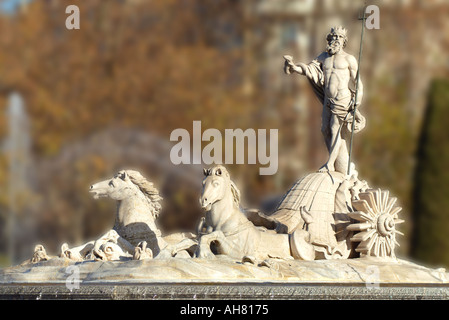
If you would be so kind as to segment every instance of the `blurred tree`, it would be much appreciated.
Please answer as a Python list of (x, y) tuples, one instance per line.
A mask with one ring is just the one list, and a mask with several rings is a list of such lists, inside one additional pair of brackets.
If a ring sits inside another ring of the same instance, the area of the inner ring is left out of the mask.
[[(293, 151), (303, 146), (325, 152), (319, 128), (321, 110), (316, 102), (302, 106), (304, 112), (296, 110), (296, 97), (307, 93), (295, 90), (290, 77), (276, 89), (276, 79), (282, 77), (282, 50), (297, 52), (299, 43), (293, 41), (273, 56), (267, 53), (267, 47), (275, 47), (285, 21), (296, 22), (297, 15), (263, 15), (257, 9), (260, 1), (209, 0), (109, 0), (69, 1), (79, 6), (81, 13), (81, 30), (66, 30), (65, 25), (67, 1), (42, 1), (35, 0), (14, 14), (0, 15), (0, 105), (5, 105), (5, 98), (10, 91), (18, 91), (24, 96), (30, 113), (33, 147), (39, 179), (36, 188), (40, 201), (32, 205), (41, 220), (41, 239), (59, 243), (93, 237), (103, 231), (114, 205), (102, 202), (93, 202), (84, 188), (100, 177), (110, 176), (117, 170), (135, 163), (113, 150), (92, 155), (65, 157), (64, 148), (79, 148), (80, 152), (90, 150), (88, 138), (111, 129), (134, 129), (157, 134), (167, 140), (171, 131), (176, 128), (192, 129), (192, 120), (202, 120), (202, 128), (279, 128), (279, 153), (280, 169), (276, 176), (258, 176), (258, 166), (230, 166), (233, 176), (240, 177), (242, 193), (252, 206), (271, 192), (284, 192), (306, 170), (313, 170), (325, 160), (318, 151), (309, 168), (290, 167), (289, 172), (281, 166), (299, 159)], [(418, 6), (406, 5), (382, 6), (381, 30), (367, 33), (364, 58), (371, 63), (365, 63), (361, 74), (367, 89), (365, 109), (369, 125), (355, 141), (354, 155), (361, 176), (375, 187), (388, 188), (407, 207), (409, 200), (417, 127), (421, 108), (419, 98), (427, 86), (427, 79), (437, 71), (447, 70), (448, 30), (448, 4), (430, 6), (426, 3)], [(187, 217), (181, 224), (186, 226), (193, 223), (185, 210), (192, 210), (197, 199), (180, 197), (167, 198), (165, 209), (172, 205), (177, 216)], [(310, 37), (314, 47), (322, 47), (321, 38), (308, 31), (327, 24), (328, 20), (310, 16), (304, 29), (300, 28), (298, 35)], [(0, 189), (7, 190), (7, 159), (0, 155)], [(0, 194), (0, 222), (8, 207), (7, 191)], [(154, 171), (150, 163), (137, 163), (151, 179)], [(6, 118), (0, 112), (0, 140), (5, 136)], [(160, 186), (161, 190), (181, 193), (176, 182), (171, 186)], [(111, 135), (97, 144), (106, 146), (117, 137)], [(167, 214), (160, 219), (168, 227), (173, 219)], [(142, 147), (140, 154), (152, 151)], [(324, 9), (318, 3), (316, 10), (320, 12)], [(46, 160), (53, 165), (44, 166)]]
[(449, 159), (449, 79), (433, 81), (429, 91), (427, 112), (424, 119), (418, 153), (418, 162), (415, 173), (414, 202), (413, 214), (414, 220), (414, 228), (411, 252), (413, 257), (420, 261), (436, 266), (444, 266), (449, 267), (449, 198), (448, 194), (449, 174), (447, 167)]
[[(65, 26), (65, 3), (60, 1), (31, 1), (27, 8), (14, 15), (0, 15), (0, 90), (7, 92), (14, 90), (22, 93), (29, 107), (34, 153), (37, 159), (60, 159), (61, 166), (49, 166), (42, 172), (36, 172), (36, 190), (41, 200), (33, 205), (40, 219), (39, 238), (45, 243), (59, 244), (65, 241), (76, 243), (82, 238), (92, 238), (103, 232), (111, 217), (112, 206), (94, 203), (87, 192), (83, 192), (94, 177), (111, 176), (118, 165), (130, 167), (131, 163), (114, 156), (116, 151), (112, 150), (100, 160), (94, 154), (67, 159), (61, 151), (65, 147), (86, 139), (96, 133), (112, 128), (133, 128), (157, 134), (167, 139), (174, 128), (192, 129), (192, 120), (202, 120), (204, 129), (212, 127), (222, 130), (231, 127), (264, 127), (264, 122), (256, 122), (253, 116), (258, 107), (258, 96), (244, 94), (241, 85), (243, 72), (241, 42), (242, 9), (237, 1), (152, 1), (92, 0), (87, 2), (74, 1), (80, 8), (81, 30), (67, 30)], [(7, 159), (2, 156), (0, 160), (0, 184), (7, 189)], [(0, 113), (0, 138), (5, 136), (5, 117)], [(162, 221), (168, 228), (176, 226), (167, 216)], [(7, 198), (0, 194), (0, 205), (7, 207)], [(258, 167), (254, 166), (246, 172), (256, 176)], [(197, 203), (197, 198), (178, 201), (185, 203)], [(185, 221), (181, 224), (191, 227), (196, 220)], [(88, 152), (87, 142), (80, 147)], [(42, 168), (36, 160), (35, 169)], [(113, 163), (109, 169), (104, 163)]]
[(13, 88), (25, 94), (32, 113), (35, 149), (38, 155), (55, 155), (65, 141), (83, 137), (105, 126), (116, 124), (145, 128), (165, 134), (179, 127), (190, 128), (193, 120), (201, 119), (205, 113), (214, 114), (214, 118), (205, 119), (206, 125), (213, 125), (220, 128), (231, 119), (250, 116), (252, 109), (240, 91), (238, 63), (242, 54), (232, 44), (238, 37), (238, 31), (222, 32), (225, 17), (240, 7), (231, 1), (222, 1), (207, 5), (207, 14), (199, 1), (166, 1), (144, 2), (102, 1), (94, 0), (80, 4), (82, 30), (66, 30), (65, 25), (65, 4), (60, 2), (33, 1), (27, 11), (12, 17), (1, 17), (2, 31), (0, 38), (0, 76), (4, 87)]

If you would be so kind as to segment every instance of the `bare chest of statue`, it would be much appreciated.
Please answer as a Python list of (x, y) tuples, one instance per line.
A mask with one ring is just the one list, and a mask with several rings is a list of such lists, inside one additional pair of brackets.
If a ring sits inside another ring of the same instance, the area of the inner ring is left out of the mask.
[(325, 81), (325, 90), (326, 94), (329, 98), (340, 99), (347, 97), (350, 93), (348, 85), (350, 78), (349, 64), (346, 58), (347, 54), (342, 54), (328, 55), (322, 60), (322, 64)]

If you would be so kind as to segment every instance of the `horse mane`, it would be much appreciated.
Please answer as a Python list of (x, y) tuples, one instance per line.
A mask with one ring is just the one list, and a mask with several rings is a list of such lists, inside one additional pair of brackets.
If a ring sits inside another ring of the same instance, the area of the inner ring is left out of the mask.
[(152, 182), (149, 181), (137, 171), (133, 170), (123, 170), (128, 176), (133, 184), (137, 186), (143, 194), (147, 200), (149, 204), (152, 209), (152, 214), (155, 219), (158, 217), (162, 208), (160, 201), (163, 199), (159, 194), (159, 192)]
[(230, 181), (231, 191), (233, 196), (234, 204), (238, 207), (240, 207), (240, 192), (236, 185), (235, 184), (231, 179)]

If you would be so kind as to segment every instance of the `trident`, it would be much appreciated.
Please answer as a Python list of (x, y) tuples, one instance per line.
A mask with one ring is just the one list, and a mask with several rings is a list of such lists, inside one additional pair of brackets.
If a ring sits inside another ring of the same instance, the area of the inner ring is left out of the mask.
[(360, 45), (358, 61), (358, 69), (356, 77), (356, 86), (354, 100), (354, 107), (352, 111), (352, 123), (350, 143), (349, 150), (348, 166), (347, 171), (347, 175), (351, 174), (350, 173), (350, 170), (352, 150), (354, 132), (355, 124), (355, 115), (357, 108), (356, 101), (357, 103), (358, 96), (360, 76), (361, 63), (363, 47), (363, 41), (365, 25), (366, 18), (365, 14), (366, 10), (366, 8), (363, 9), (363, 14), (361, 18), (360, 17), (357, 19), (362, 21), (362, 27)]

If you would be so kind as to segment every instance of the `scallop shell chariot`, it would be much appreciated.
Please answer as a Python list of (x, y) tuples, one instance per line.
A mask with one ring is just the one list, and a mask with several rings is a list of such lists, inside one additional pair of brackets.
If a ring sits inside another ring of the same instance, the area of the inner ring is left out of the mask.
[(401, 207), (394, 207), (397, 198), (390, 198), (388, 191), (374, 190), (370, 189), (366, 182), (353, 177), (349, 178), (338, 172), (315, 172), (298, 179), (282, 198), (270, 218), (276, 222), (276, 232), (290, 234), (299, 229), (307, 231), (309, 243), (313, 245), (315, 250), (315, 259), (345, 259), (352, 257), (367, 255), (385, 257), (394, 257), (395, 235), (401, 233), (394, 227), (403, 221), (397, 218)]

